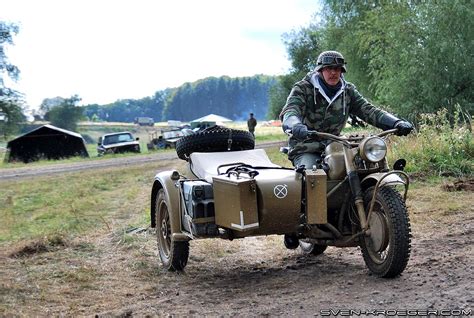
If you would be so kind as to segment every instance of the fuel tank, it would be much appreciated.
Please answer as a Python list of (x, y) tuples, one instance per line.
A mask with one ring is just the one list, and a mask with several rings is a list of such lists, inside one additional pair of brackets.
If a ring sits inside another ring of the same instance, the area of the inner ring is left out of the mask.
[(346, 174), (346, 170), (345, 166), (344, 157), (343, 145), (339, 143), (333, 142), (326, 146), (325, 151), (326, 155), (323, 161), (328, 165), (329, 169), (328, 174), (328, 180), (336, 180), (343, 179)]

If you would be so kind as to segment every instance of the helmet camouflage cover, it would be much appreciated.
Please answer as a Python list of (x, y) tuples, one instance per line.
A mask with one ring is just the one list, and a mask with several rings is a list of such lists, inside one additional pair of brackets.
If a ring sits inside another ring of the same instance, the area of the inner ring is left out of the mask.
[(318, 56), (317, 61), (317, 65), (315, 69), (315, 71), (319, 71), (328, 66), (338, 67), (342, 67), (342, 72), (346, 72), (347, 71), (346, 66), (345, 68), (346, 63), (342, 54), (336, 51), (324, 51)]

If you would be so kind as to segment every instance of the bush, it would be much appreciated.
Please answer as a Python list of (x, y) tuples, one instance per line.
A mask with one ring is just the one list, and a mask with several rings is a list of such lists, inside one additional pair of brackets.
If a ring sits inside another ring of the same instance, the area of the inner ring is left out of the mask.
[[(405, 158), (407, 161), (407, 171), (413, 173), (425, 175), (442, 176), (452, 176), (459, 177), (472, 176), (474, 171), (474, 144), (472, 136), (472, 128), (469, 120), (467, 120), (459, 106), (457, 106), (454, 114), (448, 114), (448, 110), (444, 109), (432, 114), (422, 114), (421, 116), (419, 129), (416, 135), (406, 138), (402, 138), (392, 146), (392, 158)], [(451, 117), (452, 123), (449, 120)]]

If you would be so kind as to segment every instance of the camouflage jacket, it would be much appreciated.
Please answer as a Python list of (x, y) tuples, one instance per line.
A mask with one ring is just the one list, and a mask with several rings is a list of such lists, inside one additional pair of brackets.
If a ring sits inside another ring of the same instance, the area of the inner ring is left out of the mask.
[[(342, 79), (342, 86), (332, 99), (327, 96), (318, 81), (318, 72), (311, 72), (306, 75), (304, 79), (298, 82), (294, 85), (280, 114), (280, 119), (283, 121), (290, 116), (296, 116), (311, 130), (339, 135), (346, 123), (350, 114), (354, 114), (366, 122), (374, 126), (386, 129), (387, 127), (382, 126), (381, 120), (387, 112), (377, 108), (367, 101), (356, 89), (354, 85)], [(311, 152), (323, 152), (325, 145), (325, 141), (319, 141), (310, 140), (300, 141), (290, 137), (289, 142), (290, 149), (288, 156), (291, 161), (296, 154)]]

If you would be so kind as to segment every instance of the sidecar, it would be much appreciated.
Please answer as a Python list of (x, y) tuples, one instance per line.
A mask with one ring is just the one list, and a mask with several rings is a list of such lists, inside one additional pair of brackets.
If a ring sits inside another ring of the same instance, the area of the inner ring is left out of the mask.
[(157, 237), (161, 253), (169, 252), (170, 256), (160, 255), (161, 258), (170, 259), (168, 266), (178, 270), (186, 265), (185, 260), (178, 260), (178, 264), (173, 264), (173, 250), (179, 245), (184, 259), (187, 254), (187, 241), (193, 239), (218, 237), (227, 239), (242, 238), (248, 236), (295, 233), (300, 222), (302, 190), (302, 174), (294, 170), (281, 167), (271, 162), (263, 149), (238, 151), (205, 153), (196, 152), (189, 155), (188, 171), (183, 175), (176, 171), (164, 171), (157, 174), (153, 185), (151, 213), (152, 227), (157, 226), (162, 235)]

